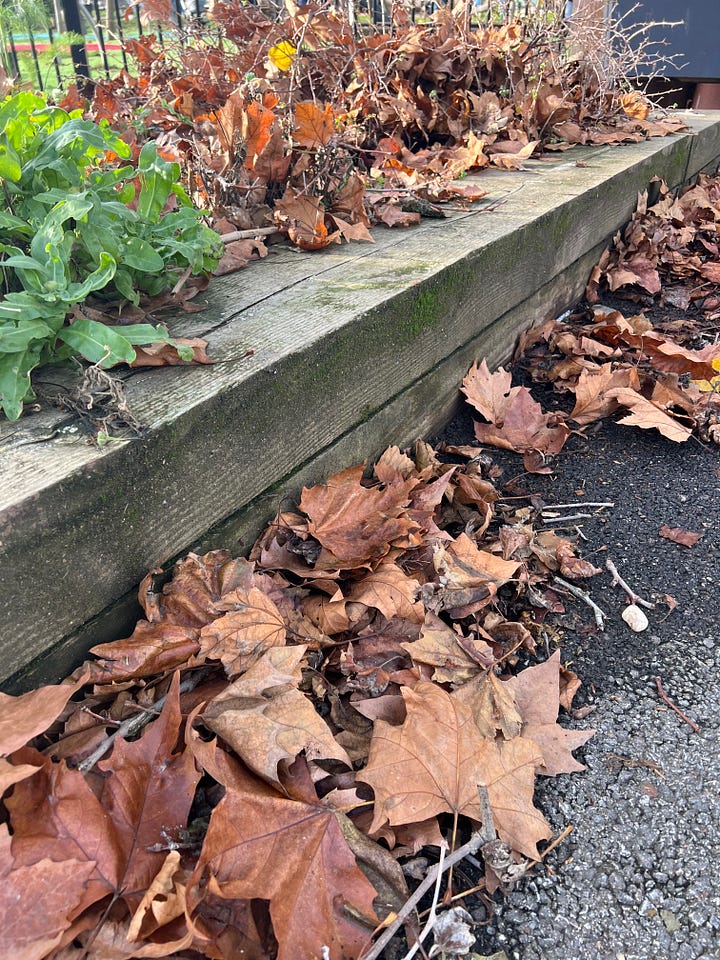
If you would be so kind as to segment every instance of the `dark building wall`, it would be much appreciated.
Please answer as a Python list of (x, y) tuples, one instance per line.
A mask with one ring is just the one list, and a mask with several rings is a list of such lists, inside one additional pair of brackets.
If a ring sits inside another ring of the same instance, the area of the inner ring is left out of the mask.
[[(656, 28), (648, 35), (653, 39), (663, 39), (667, 41), (666, 53), (679, 54), (676, 61), (677, 66), (667, 67), (661, 71), (664, 75), (697, 81), (720, 79), (720, 0), (642, 0), (642, 6), (632, 17), (637, 21), (643, 22), (656, 21), (685, 21), (681, 26)], [(635, 5), (631, 0), (620, 0), (617, 11), (621, 15)]]

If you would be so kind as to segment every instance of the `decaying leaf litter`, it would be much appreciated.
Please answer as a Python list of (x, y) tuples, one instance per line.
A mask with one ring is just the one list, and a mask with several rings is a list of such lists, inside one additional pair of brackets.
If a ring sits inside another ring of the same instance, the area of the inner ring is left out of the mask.
[(465, 205), (486, 195), (480, 185), (457, 179), (490, 166), (512, 170), (543, 150), (565, 150), (576, 144), (612, 144), (665, 135), (684, 127), (678, 118), (651, 114), (651, 103), (630, 84), (629, 70), (641, 71), (642, 56), (622, 57), (629, 43), (621, 25), (607, 50), (592, 23), (579, 16), (566, 23), (562, 4), (548, 0), (521, 18), (498, 9), (498, 18), (479, 18), (469, 2), (441, 8), (423, 22), (412, 22), (410, 9), (396, 3), (384, 27), (358, 29), (341, 11), (314, 4), (298, 5), (288, 0), (276, 16), (236, 0), (209, 5), (210, 26), (172, 40), (173, 14), (170, 5), (144, 0), (138, 6), (145, 23), (165, 26), (163, 43), (152, 32), (125, 42), (138, 75), (122, 70), (114, 79), (96, 81), (89, 99), (72, 88), (62, 105), (82, 110), (91, 119), (110, 122), (136, 153), (151, 138), (164, 156), (180, 163), (190, 195), (229, 240), (222, 272), (267, 256), (266, 238), (278, 233), (306, 251), (347, 240), (371, 241), (370, 224), (404, 228), (426, 216), (443, 217), (443, 205)]
[[(479, 416), (476, 446), (388, 448), (371, 470), (352, 467), (303, 492), (296, 507), (281, 509), (244, 560), (221, 550), (183, 559), (170, 572), (152, 571), (139, 589), (146, 616), (127, 640), (101, 645), (67, 683), (0, 700), (5, 808), (7, 942), (14, 957), (194, 957), (373, 956), (403, 921), (409, 943), (420, 929), (407, 879), (432, 887), (434, 861), (469, 855), (485, 869), (473, 892), (485, 898), (517, 882), (553, 835), (533, 799), (535, 778), (582, 770), (572, 753), (593, 733), (557, 725), (559, 707), (570, 711), (580, 680), (562, 665), (553, 618), (568, 595), (587, 595), (578, 584), (600, 572), (556, 526), (572, 528), (573, 509), (601, 515), (612, 503), (551, 504), (498, 485), (499, 473), (485, 447), (495, 445), (522, 454), (530, 471), (548, 472), (569, 433), (586, 427), (590, 405), (547, 414), (504, 370), (492, 375), (483, 364), (472, 368), (462, 388)], [(686, 343), (636, 322), (580, 311), (524, 337), (521, 362), (540, 379), (566, 388), (594, 366), (612, 366), (602, 378), (635, 374), (625, 387), (659, 410), (657, 386), (714, 406), (716, 391), (689, 378), (710, 376), (720, 347), (705, 344), (713, 324), (710, 298), (679, 326)], [(439, 924), (436, 941), (462, 953), (472, 942), (466, 914), (454, 911)], [(689, 401), (667, 409), (711, 440), (715, 415), (700, 416)], [(606, 564), (632, 608), (653, 604), (634, 593), (610, 559)], [(33, 902), (45, 895), (42, 921), (25, 922)], [(692, 539), (670, 527), (662, 533), (690, 546)], [(445, 899), (464, 893), (462, 870)], [(598, 417), (618, 408), (596, 402)]]

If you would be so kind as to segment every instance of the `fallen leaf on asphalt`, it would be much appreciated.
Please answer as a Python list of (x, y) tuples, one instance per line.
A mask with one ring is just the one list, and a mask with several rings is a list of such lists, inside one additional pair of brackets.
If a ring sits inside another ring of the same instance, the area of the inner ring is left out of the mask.
[(630, 413), (620, 419), (620, 423), (626, 425), (634, 425), (644, 429), (656, 429), (664, 436), (676, 442), (686, 442), (692, 434), (692, 430), (669, 416), (640, 394), (628, 388), (616, 388), (607, 392), (608, 397), (615, 399), (620, 405), (629, 409)]
[(672, 528), (665, 524), (659, 530), (659, 535), (664, 538), (689, 548), (693, 546), (703, 537), (704, 533), (693, 532), (682, 528)]
[(521, 735), (537, 743), (542, 753), (543, 763), (538, 772), (550, 776), (586, 769), (572, 755), (572, 751), (583, 745), (593, 734), (593, 730), (569, 730), (557, 725), (557, 719), (560, 703), (560, 655), (557, 651), (550, 659), (536, 666), (528, 668), (505, 682), (514, 695), (518, 712), (522, 718)]

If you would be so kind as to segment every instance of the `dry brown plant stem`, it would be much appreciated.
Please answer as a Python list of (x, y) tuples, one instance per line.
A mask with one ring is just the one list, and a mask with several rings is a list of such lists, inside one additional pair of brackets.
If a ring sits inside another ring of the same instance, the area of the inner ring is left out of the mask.
[(425, 878), (399, 911), (396, 917), (369, 951), (361, 956), (361, 960), (377, 960), (392, 938), (420, 900), (436, 881), (437, 877), (465, 858), (469, 854), (475, 854), (486, 841), (483, 829), (474, 832), (469, 841), (444, 859), (444, 863), (439, 863), (430, 868)]
[[(151, 711), (135, 715), (124, 722), (112, 733), (106, 737), (90, 755), (78, 764), (77, 769), (82, 773), (88, 773), (111, 747), (118, 736), (125, 738), (137, 733), (152, 720), (157, 717), (157, 713), (163, 706), (167, 698), (167, 693), (155, 703)], [(193, 690), (206, 677), (206, 672), (201, 670), (194, 675), (189, 677), (180, 684), (179, 692), (184, 693)]]
[(593, 611), (596, 624), (599, 630), (604, 630), (604, 622), (607, 616), (597, 604), (592, 599), (588, 593), (561, 578), (556, 576), (552, 581), (561, 587), (573, 596), (587, 604)]
[(623, 589), (631, 603), (650, 609), (654, 609), (655, 604), (642, 598), (630, 588), (626, 582), (620, 575), (612, 560), (608, 558), (605, 563), (607, 570), (612, 574), (612, 586), (619, 586)]
[(655, 679), (658, 692), (663, 701), (673, 710), (692, 728), (695, 733), (701, 733), (701, 728), (677, 707), (666, 694), (662, 684), (661, 679), (658, 675)]

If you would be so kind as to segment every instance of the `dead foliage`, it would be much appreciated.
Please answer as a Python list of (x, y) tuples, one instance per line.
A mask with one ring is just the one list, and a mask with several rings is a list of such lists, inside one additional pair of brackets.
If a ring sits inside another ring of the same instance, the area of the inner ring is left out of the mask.
[(661, 304), (681, 310), (692, 308), (703, 312), (709, 321), (720, 320), (720, 248), (718, 244), (717, 224), (720, 219), (720, 176), (711, 177), (701, 174), (695, 183), (678, 192), (671, 192), (663, 181), (654, 181), (657, 200), (649, 205), (647, 191), (640, 195), (636, 212), (623, 231), (619, 233), (594, 270), (588, 286), (588, 299), (595, 303), (604, 289), (640, 303), (648, 298), (658, 298)]
[[(682, 122), (664, 117), (649, 119), (650, 103), (611, 67), (619, 47), (614, 42), (598, 61), (596, 38), (584, 47), (578, 43), (577, 25), (566, 24), (559, 3), (547, 0), (535, 14), (499, 22), (472, 22), (472, 4), (442, 7), (425, 22), (413, 23), (403, 4), (394, 4), (386, 28), (362, 32), (342, 13), (321, 4), (296, 5), (289, 0), (277, 17), (238, 0), (210, 4), (211, 27), (168, 42), (170, 5), (144, 0), (139, 5), (147, 20), (163, 22), (164, 44), (151, 34), (125, 41), (138, 75), (124, 71), (112, 80), (96, 82), (89, 103), (72, 90), (63, 105), (83, 108), (91, 119), (111, 122), (137, 153), (146, 139), (155, 139), (162, 155), (180, 162), (191, 195), (201, 208), (211, 210), (220, 233), (273, 228), (303, 249), (316, 250), (344, 240), (370, 240), (369, 225), (408, 226), (424, 215), (443, 216), (439, 203), (467, 204), (486, 193), (477, 183), (457, 182), (457, 177), (492, 166), (513, 171), (545, 149), (562, 150), (576, 144), (603, 144), (636, 141), (678, 130)], [(232, 251), (223, 271), (266, 255), (263, 242), (253, 240)]]
[[(6, 952), (17, 958), (146, 957), (224, 958), (359, 957), (372, 948), (374, 930), (401, 910), (409, 895), (402, 866), (422, 852), (432, 860), (439, 845), (463, 843), (481, 821), (489, 831), (499, 866), (485, 865), (488, 891), (524, 872), (523, 859), (535, 860), (552, 830), (533, 800), (534, 779), (583, 769), (571, 754), (592, 732), (567, 730), (556, 724), (560, 704), (567, 710), (580, 681), (561, 665), (559, 651), (542, 663), (532, 659), (547, 609), (563, 609), (550, 581), (555, 571), (584, 578), (598, 571), (575, 556), (574, 544), (544, 527), (537, 511), (504, 502), (481, 458), (462, 465), (442, 462), (433, 448), (422, 442), (406, 454), (391, 446), (371, 470), (349, 469), (303, 491), (297, 509), (281, 511), (256, 542), (249, 559), (235, 559), (225, 550), (185, 557), (168, 573), (153, 570), (139, 588), (146, 616), (127, 639), (97, 646), (71, 681), (16, 697), (0, 695), (0, 783), (4, 796), (2, 911)], [(517, 617), (521, 603), (535, 603), (536, 617)], [(417, 929), (414, 911), (408, 910), (407, 933)]]

